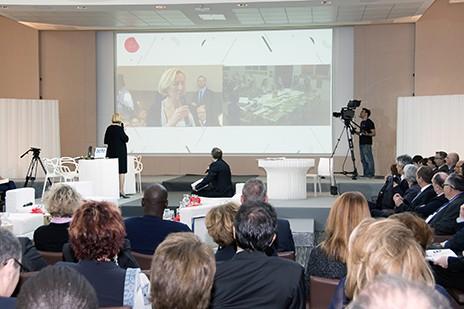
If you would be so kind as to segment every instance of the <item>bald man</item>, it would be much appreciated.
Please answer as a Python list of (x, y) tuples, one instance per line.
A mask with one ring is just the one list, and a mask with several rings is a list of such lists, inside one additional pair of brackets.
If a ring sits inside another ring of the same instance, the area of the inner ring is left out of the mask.
[(146, 189), (141, 202), (144, 212), (144, 216), (140, 217), (134, 217), (126, 219), (125, 222), (127, 237), (130, 241), (132, 250), (139, 253), (152, 255), (158, 246), (169, 234), (177, 232), (192, 232), (187, 225), (169, 220), (163, 220), (163, 215), (164, 211), (168, 205), (168, 193), (164, 186), (159, 184), (155, 184)]

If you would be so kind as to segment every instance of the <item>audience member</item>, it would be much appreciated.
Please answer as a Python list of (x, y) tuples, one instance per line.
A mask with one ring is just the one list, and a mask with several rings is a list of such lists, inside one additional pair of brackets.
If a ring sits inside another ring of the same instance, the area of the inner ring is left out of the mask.
[(464, 164), (464, 160), (459, 160), (456, 164), (454, 168), (454, 172), (459, 175), (464, 176), (463, 166)]
[[(294, 241), (290, 225), (288, 220), (277, 218), (277, 238), (274, 242), (272, 247), (266, 252), (269, 255), (275, 255), (279, 252), (295, 251)], [(248, 180), (245, 184), (242, 190), (241, 203), (243, 204), (249, 201), (259, 201), (267, 203), (268, 202), (267, 189), (265, 184), (260, 180), (256, 178)]]
[(351, 233), (356, 226), (364, 219), (370, 217), (369, 209), (365, 198), (360, 192), (345, 192), (336, 199), (330, 210), (325, 229), (324, 241), (312, 250), (306, 268), (306, 276), (308, 281), (309, 276), (315, 276), (329, 278), (340, 278), (346, 276), (346, 260), (348, 252), (348, 241)]
[(448, 201), (444, 194), (444, 183), (449, 174), (443, 172), (439, 172), (434, 174), (432, 178), (432, 186), (436, 194), (436, 196), (426, 204), (415, 208), (414, 212), (424, 219), (431, 215)]
[(434, 213), (427, 218), (426, 221), (433, 229), (435, 234), (440, 235), (452, 235), (456, 233), (458, 229), (456, 219), (459, 215), (460, 207), (464, 202), (464, 177), (455, 174), (451, 174), (446, 179), (444, 185), (444, 194), (448, 201)]
[(397, 175), (393, 174), (386, 177), (385, 182), (378, 194), (377, 198), (375, 203), (371, 202), (368, 202), (372, 217), (386, 217), (394, 212), (395, 204), (393, 200), (393, 196), (397, 193), (403, 196), (409, 186), (403, 175), (403, 167), (409, 164), (412, 164), (412, 160), (410, 156), (406, 155), (401, 155), (396, 158), (396, 167)]
[(414, 165), (418, 168), (421, 166), (421, 161), (422, 163), (423, 157), (420, 155), (415, 155), (412, 157), (412, 161)]
[(266, 256), (265, 251), (276, 239), (277, 220), (276, 213), (272, 206), (264, 202), (250, 201), (243, 204), (237, 213), (234, 227), (238, 250), (235, 256), (230, 260), (217, 264), (215, 279), (211, 303), (211, 308), (305, 308), (305, 303), (307, 291), (303, 268), (298, 264), (289, 260), (272, 256)]
[(435, 161), (435, 156), (432, 156), (427, 158), (427, 166), (428, 166), (435, 172), (438, 167)]
[(458, 230), (456, 234), (450, 239), (439, 244), (434, 244), (433, 247), (436, 248), (443, 248), (450, 249), (456, 253), (457, 255), (461, 255), (464, 250), (464, 205), (460, 205), (460, 214), (458, 218), (456, 219), (458, 226)]
[(450, 173), (454, 172), (454, 169), (456, 165), (459, 160), (459, 156), (457, 153), (453, 152), (449, 153), (448, 153), (445, 159), (446, 164), (448, 168), (449, 172)]
[(68, 268), (68, 267), (56, 265), (47, 267), (34, 276), (27, 280), (21, 288), (17, 301), (17, 309), (38, 309), (61, 308), (86, 309), (98, 309), (98, 301), (95, 290), (89, 282), (80, 274), (74, 270)]
[[(347, 277), (341, 280), (334, 295), (330, 308), (342, 308), (342, 306), (348, 304), (350, 300), (355, 300), (361, 291), (363, 291), (366, 285), (374, 280), (379, 276), (383, 274), (396, 275), (408, 280), (412, 280), (433, 287), (435, 282), (430, 268), (424, 257), (424, 251), (417, 242), (412, 232), (402, 223), (396, 220), (388, 219), (377, 220), (373, 219), (365, 219), (351, 234), (349, 242), (349, 252), (347, 260)], [(445, 295), (446, 291), (442, 290)]]
[(393, 198), (395, 205), (395, 212), (397, 207), (398, 207), (402, 204), (411, 204), (413, 199), (415, 198), (420, 191), (420, 187), (417, 183), (416, 175), (417, 171), (417, 167), (412, 164), (408, 164), (403, 168), (403, 172), (404, 180), (406, 180), (408, 187), (404, 193), (405, 194), (395, 193)]
[(164, 211), (168, 205), (168, 193), (164, 186), (159, 184), (155, 184), (146, 189), (141, 202), (145, 216), (139, 217), (133, 217), (125, 220), (125, 225), (127, 237), (130, 241), (132, 250), (143, 254), (152, 255), (158, 246), (170, 233), (179, 232), (191, 232), (190, 228), (186, 225), (182, 223), (169, 220), (163, 220), (163, 215)]
[(442, 172), (449, 173), (449, 169), (447, 165), (445, 160), (447, 156), (447, 153), (443, 151), (437, 151), (435, 154), (434, 161), (437, 166), (437, 168), (433, 171), (436, 172)]
[(207, 174), (200, 183), (196, 184), (195, 187), (192, 183), (192, 188), (198, 195), (206, 197), (232, 197), (235, 193), (231, 178), (231, 171), (229, 165), (222, 159), (223, 155), (222, 150), (216, 147), (214, 147), (211, 152), (211, 154), (213, 161), (208, 167)]
[(383, 275), (367, 285), (360, 293), (356, 299), (347, 306), (347, 309), (376, 309), (380, 308), (385, 309), (411, 308), (432, 309), (451, 309), (449, 302), (445, 297), (434, 289), (424, 284), (419, 283), (401, 278), (396, 276)]
[(46, 210), (51, 214), (51, 222), (47, 225), (43, 225), (36, 229), (33, 236), (35, 245), (37, 249), (42, 251), (61, 252), (64, 244), (69, 241), (68, 230), (74, 210), (78, 208), (82, 202), (80, 194), (73, 189), (72, 187), (65, 184), (54, 184), (50, 190), (44, 196), (43, 200)]
[[(27, 237), (17, 237), (21, 247), (22, 256), (21, 261), (22, 264), (21, 271), (28, 272), (34, 271), (38, 271), (47, 266), (47, 263), (36, 249), (31, 240)], [(1, 219), (0, 221), (0, 227), (1, 225)]]
[(232, 202), (213, 208), (206, 214), (205, 223), (209, 235), (219, 246), (215, 255), (216, 261), (221, 261), (230, 260), (235, 254), (237, 249), (233, 233), (234, 220), (239, 208), (239, 206)]
[(151, 272), (151, 299), (153, 304), (153, 308), (160, 309), (208, 309), (216, 266), (212, 249), (202, 242), (197, 236), (192, 233), (176, 233), (170, 235), (160, 244), (156, 250), (152, 261)]
[(109, 202), (88, 201), (75, 211), (69, 230), (69, 237), (71, 246), (79, 262), (75, 263), (59, 262), (61, 264), (74, 269), (83, 275), (95, 289), (99, 302), (99, 307), (120, 306), (128, 306), (138, 308), (149, 307), (148, 293), (149, 287), (148, 278), (138, 269), (123, 269), (116, 264), (114, 260), (123, 245), (125, 233), (123, 221), (118, 208)]
[(395, 212), (410, 211), (414, 211), (416, 208), (426, 204), (432, 200), (436, 195), (436, 194), (431, 183), (432, 181), (433, 173), (432, 169), (426, 166), (422, 166), (417, 169), (415, 178), (420, 189), (419, 193), (410, 201), (406, 198), (399, 196), (394, 196), (395, 206), (396, 204)]
[(464, 273), (464, 257), (462, 256), (455, 257), (449, 256), (440, 256), (434, 263), (432, 267), (436, 282), (441, 285), (447, 288), (456, 288), (460, 290), (464, 290), (464, 279), (463, 281)]
[(13, 234), (4, 228), (0, 228), (0, 307), (6, 309), (15, 308), (17, 299), (10, 297), (14, 291), (19, 279), (20, 270), (21, 266), (20, 262), (21, 258), (21, 247), (19, 242)]
[(432, 242), (433, 238), (433, 234), (430, 228), (424, 220), (416, 215), (412, 213), (407, 212), (392, 215), (390, 218), (399, 221), (412, 231), (414, 236), (416, 240), (421, 246), (425, 250)]

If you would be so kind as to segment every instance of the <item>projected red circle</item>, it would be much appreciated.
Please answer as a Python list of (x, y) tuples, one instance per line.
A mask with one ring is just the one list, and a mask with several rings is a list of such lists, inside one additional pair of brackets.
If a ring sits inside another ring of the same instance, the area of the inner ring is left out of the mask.
[(126, 39), (124, 43), (124, 46), (127, 52), (132, 53), (134, 53), (138, 51), (140, 47), (137, 41), (134, 37), (130, 37)]

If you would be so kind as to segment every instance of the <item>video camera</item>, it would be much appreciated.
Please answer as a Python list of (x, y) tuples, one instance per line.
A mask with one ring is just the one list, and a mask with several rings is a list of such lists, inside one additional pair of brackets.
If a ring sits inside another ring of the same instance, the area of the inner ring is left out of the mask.
[(333, 117), (338, 118), (340, 118), (345, 121), (351, 121), (354, 117), (355, 113), (355, 109), (360, 106), (361, 102), (361, 100), (350, 100), (345, 108), (343, 106), (340, 112), (333, 112)]

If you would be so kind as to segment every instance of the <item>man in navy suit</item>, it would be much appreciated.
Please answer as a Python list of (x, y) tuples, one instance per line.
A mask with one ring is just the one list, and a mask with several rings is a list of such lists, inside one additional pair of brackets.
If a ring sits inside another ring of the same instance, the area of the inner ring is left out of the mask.
[(134, 217), (126, 219), (125, 222), (127, 237), (130, 241), (132, 251), (135, 251), (139, 253), (152, 255), (158, 246), (170, 233), (179, 232), (191, 232), (190, 228), (187, 225), (169, 220), (163, 220), (163, 213), (168, 204), (168, 194), (166, 189), (161, 184), (154, 184), (144, 191), (144, 195), (142, 199), (142, 206), (144, 210), (144, 216), (140, 217)]
[(205, 119), (200, 119), (202, 118), (197, 108), (197, 113), (196, 117), (197, 125), (202, 126), (220, 126), (219, 118), (222, 113), (222, 103), (218, 95), (212, 91), (207, 87), (207, 80), (205, 76), (200, 75), (197, 79), (198, 90), (195, 94), (194, 100), (197, 107), (203, 106), (203, 110), (205, 113)]
[[(269, 255), (276, 255), (278, 252), (295, 251), (295, 246), (294, 241), (290, 227), (289, 221), (284, 219), (277, 219), (277, 235), (276, 240), (271, 248), (273, 250), (268, 250), (265, 252)], [(243, 204), (248, 201), (255, 201), (268, 202), (267, 192), (265, 184), (260, 180), (255, 178), (253, 179), (249, 179), (245, 184), (242, 191), (241, 202)]]
[(202, 181), (194, 186), (192, 185), (193, 192), (200, 196), (209, 197), (232, 197), (235, 193), (231, 178), (231, 171), (229, 166), (222, 158), (223, 153), (221, 149), (216, 147), (212, 149), (211, 153), (213, 160), (208, 169), (207, 174)]
[(420, 187), (419, 193), (410, 201), (409, 201), (398, 194), (393, 197), (396, 206), (394, 211), (397, 213), (405, 211), (415, 211), (416, 208), (426, 204), (432, 200), (436, 195), (436, 194), (432, 185), (431, 182), (433, 175), (433, 171), (430, 167), (426, 166), (421, 166), (416, 173), (416, 179), (417, 183)]

